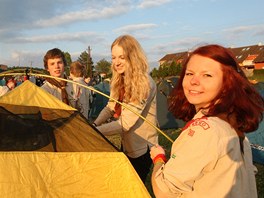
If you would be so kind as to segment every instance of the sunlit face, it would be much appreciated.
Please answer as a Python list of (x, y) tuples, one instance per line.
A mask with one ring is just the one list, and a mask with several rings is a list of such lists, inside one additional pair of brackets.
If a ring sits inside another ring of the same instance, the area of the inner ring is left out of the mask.
[(61, 79), (64, 75), (64, 63), (62, 58), (56, 58), (52, 59), (48, 59), (47, 64), (47, 71), (49, 71), (50, 75), (56, 77), (61, 77)]
[(7, 84), (8, 88), (11, 90), (13, 90), (15, 87), (15, 83), (13, 81), (9, 81)]
[(123, 48), (117, 45), (114, 45), (112, 48), (112, 62), (113, 66), (117, 73), (122, 74), (125, 72), (125, 69), (128, 63), (127, 62), (125, 58), (124, 52)]
[(182, 83), (183, 87), (184, 93), (188, 101), (195, 106), (197, 112), (201, 107), (207, 107), (210, 103), (217, 95), (220, 91), (222, 87), (223, 81), (223, 72), (221, 68), (221, 64), (214, 60), (203, 56), (197, 55), (193, 55), (189, 61), (187, 67), (184, 78)]

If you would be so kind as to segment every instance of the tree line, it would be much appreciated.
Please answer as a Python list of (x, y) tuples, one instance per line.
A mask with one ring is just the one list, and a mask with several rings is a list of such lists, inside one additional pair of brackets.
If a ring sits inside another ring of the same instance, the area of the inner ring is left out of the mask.
[[(95, 64), (90, 56), (87, 51), (83, 51), (77, 59), (78, 62), (79, 60), (82, 64), (86, 66), (87, 77), (90, 77), (103, 73), (106, 75), (106, 78), (111, 78), (111, 62), (106, 60), (107, 59), (102, 59), (100, 60)], [(181, 64), (176, 64), (176, 62), (174, 61), (170, 63), (166, 63), (161, 65), (156, 68), (156, 67), (150, 71), (151, 76), (155, 79), (158, 79), (163, 78), (169, 76), (178, 76), (180, 73), (182, 68)], [(67, 65), (65, 67), (65, 71), (67, 75), (69, 75), (70, 65), (73, 62), (71, 56), (69, 52), (62, 52), (64, 53)], [(28, 67), (15, 66), (11, 68), (8, 69), (17, 69), (30, 68)], [(43, 69), (39, 68), (34, 68), (34, 70), (36, 70), (43, 71), (45, 74), (44, 67)]]

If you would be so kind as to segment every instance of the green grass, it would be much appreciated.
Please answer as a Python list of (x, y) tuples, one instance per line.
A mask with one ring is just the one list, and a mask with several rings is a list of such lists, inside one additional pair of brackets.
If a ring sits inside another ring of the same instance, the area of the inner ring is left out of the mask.
[[(256, 175), (256, 179), (258, 195), (259, 198), (264, 198), (264, 165), (259, 164), (255, 164), (258, 170), (258, 172)], [(159, 137), (159, 141), (160, 145), (162, 145), (166, 151), (166, 154), (169, 155), (171, 146), (172, 145), (170, 141), (166, 139), (163, 135), (160, 134)], [(169, 130), (165, 130), (164, 133), (165, 133), (174, 140), (178, 137), (180, 130), (170, 129)], [(145, 185), (151, 196), (154, 197), (153, 190), (152, 192), (151, 182), (150, 177), (151, 179), (152, 168), (147, 178)], [(117, 136), (107, 136), (108, 139), (115, 145), (119, 148), (120, 148), (121, 141), (120, 140), (120, 136), (116, 135)], [(169, 158), (169, 156), (166, 157)]]
[(264, 165), (259, 164), (255, 164), (256, 168), (257, 166), (258, 172), (256, 176), (257, 189), (258, 193), (258, 197), (260, 198), (264, 198)]
[(256, 80), (260, 82), (264, 82), (264, 70), (254, 70), (254, 74), (251, 78), (250, 76), (249, 79), (254, 80)]

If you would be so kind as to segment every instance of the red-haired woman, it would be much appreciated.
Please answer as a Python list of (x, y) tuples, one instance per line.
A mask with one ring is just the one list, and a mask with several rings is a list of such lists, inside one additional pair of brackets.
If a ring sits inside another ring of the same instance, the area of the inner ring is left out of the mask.
[(198, 48), (189, 55), (183, 66), (183, 70), (180, 77), (178, 85), (172, 92), (170, 96), (169, 109), (176, 117), (188, 122), (172, 146), (170, 158), (166, 163), (164, 157), (165, 152), (162, 147), (157, 145), (151, 148), (151, 157), (154, 163), (154, 167), (152, 175), (152, 183), (154, 192), (157, 197), (239, 197), (257, 197), (256, 185), (254, 172), (255, 168), (252, 162), (252, 157), (250, 145), (248, 141), (245, 137), (245, 133), (255, 131), (258, 127), (259, 123), (263, 118), (264, 103), (263, 99), (246, 78), (239, 66), (230, 50), (218, 45), (206, 45)]

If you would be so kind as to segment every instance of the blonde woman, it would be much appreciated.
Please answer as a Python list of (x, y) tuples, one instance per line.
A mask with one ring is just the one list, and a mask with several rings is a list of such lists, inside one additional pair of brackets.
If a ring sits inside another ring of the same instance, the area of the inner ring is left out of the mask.
[[(112, 65), (111, 67), (113, 76), (112, 77), (110, 87), (110, 93), (111, 97), (123, 103), (133, 110), (147, 119), (155, 125), (156, 120), (156, 105), (155, 101), (156, 91), (156, 85), (152, 78), (149, 76), (148, 71), (149, 68), (145, 54), (138, 41), (133, 37), (129, 35), (122, 35), (113, 42), (111, 47), (112, 59)], [(143, 182), (144, 182), (150, 169), (152, 161), (150, 157), (149, 150), (150, 146), (158, 144), (158, 136), (155, 129), (134, 113), (109, 99), (108, 105), (103, 109), (93, 124), (105, 135), (121, 134), (122, 142), (122, 151), (126, 154)], [(110, 118), (112, 122), (108, 122)]]

